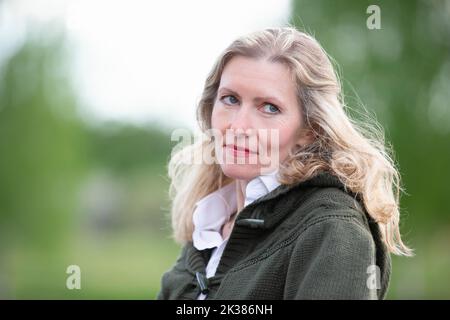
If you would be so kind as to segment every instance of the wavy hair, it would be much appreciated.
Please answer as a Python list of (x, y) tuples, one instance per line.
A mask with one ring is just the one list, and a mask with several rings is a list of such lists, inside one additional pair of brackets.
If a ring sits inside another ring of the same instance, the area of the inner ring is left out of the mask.
[[(400, 216), (399, 208), (400, 184), (400, 176), (392, 156), (392, 149), (386, 145), (382, 129), (369, 117), (359, 122), (350, 118), (346, 111), (349, 107), (344, 103), (341, 85), (331, 59), (315, 38), (290, 26), (269, 28), (242, 36), (230, 44), (217, 59), (205, 82), (203, 91), (197, 106), (197, 121), (203, 133), (211, 128), (211, 116), (224, 66), (235, 56), (262, 59), (275, 63), (282, 63), (288, 67), (296, 84), (298, 104), (304, 119), (303, 126), (313, 133), (312, 142), (290, 151), (288, 157), (280, 164), (278, 180), (283, 184), (293, 184), (309, 179), (320, 171), (327, 171), (337, 176), (344, 186), (358, 196), (362, 201), (367, 212), (377, 223), (387, 248), (392, 254), (411, 256), (413, 251), (402, 242), (399, 228)], [(210, 139), (204, 139), (172, 153), (168, 166), (168, 174), (171, 181), (169, 192), (171, 200), (171, 217), (174, 240), (180, 243), (192, 242), (193, 223), (193, 213), (196, 202), (206, 195), (231, 182), (232, 179), (224, 175), (218, 163), (187, 164), (195, 153), (211, 152), (213, 145)]]

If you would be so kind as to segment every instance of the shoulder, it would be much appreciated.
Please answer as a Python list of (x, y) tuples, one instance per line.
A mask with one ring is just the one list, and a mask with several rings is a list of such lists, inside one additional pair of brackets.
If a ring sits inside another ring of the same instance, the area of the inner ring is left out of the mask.
[[(346, 205), (341, 202), (336, 202), (325, 197), (307, 209), (296, 233), (297, 235), (291, 245), (288, 266), (288, 277), (293, 284), (288, 287), (289, 296), (300, 298), (339, 298), (373, 299), (384, 296), (384, 290), (371, 289), (367, 286), (368, 274), (375, 265), (381, 267), (382, 278), (378, 278), (384, 289), (388, 280), (385, 276), (384, 264), (377, 260), (377, 248), (375, 238), (365, 221), (364, 212)], [(335, 190), (323, 190), (323, 195), (335, 194)], [(301, 279), (300, 284), (295, 278)]]
[(348, 227), (359, 227), (370, 232), (369, 223), (371, 219), (366, 210), (360, 198), (352, 193), (335, 186), (325, 186), (312, 188), (306, 191), (301, 189), (295, 191), (293, 196), (303, 199), (291, 207), (292, 213), (288, 219), (290, 223), (305, 229), (317, 224), (324, 227), (331, 224), (345, 225)]
[[(372, 287), (368, 285), (369, 274), (377, 264), (376, 257), (376, 247), (370, 232), (359, 224), (353, 217), (346, 217), (342, 215), (330, 216), (325, 215), (323, 219), (317, 219), (306, 226), (303, 231), (292, 244), (290, 257), (288, 263), (287, 286), (286, 290), (287, 296), (296, 299), (376, 299), (383, 296), (384, 292), (375, 290), (379, 287)], [(382, 283), (384, 288), (387, 280), (384, 276), (380, 278), (378, 271), (376, 281)]]
[(381, 239), (374, 239), (380, 235), (373, 233), (369, 225), (371, 219), (360, 202), (350, 194), (336, 187), (323, 187), (315, 190), (296, 208), (290, 217), (289, 222), (296, 230), (296, 241), (292, 245), (303, 247), (306, 241), (312, 250), (325, 250), (324, 253), (329, 254), (326, 250), (333, 250), (342, 251), (341, 258), (345, 253), (352, 254), (360, 254), (368, 259), (372, 258), (376, 250), (375, 242)]
[(316, 250), (328, 254), (334, 250), (341, 253), (342, 258), (344, 253), (358, 255), (369, 259), (374, 257), (375, 249), (375, 241), (369, 227), (362, 224), (357, 212), (352, 212), (351, 208), (344, 211), (338, 212), (331, 210), (328, 212), (322, 212), (317, 217), (311, 218), (303, 224), (299, 231), (295, 246), (299, 246), (298, 250), (302, 250), (306, 242), (311, 250)]

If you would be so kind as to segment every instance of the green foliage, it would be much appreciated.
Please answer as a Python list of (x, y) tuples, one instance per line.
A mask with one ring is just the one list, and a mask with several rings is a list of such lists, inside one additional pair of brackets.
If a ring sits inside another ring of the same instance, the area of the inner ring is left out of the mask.
[[(153, 123), (138, 127), (130, 124), (108, 123), (89, 125), (78, 116), (79, 106), (70, 76), (68, 53), (69, 46), (62, 34), (36, 29), (27, 38), (21, 47), (2, 65), (0, 83), (0, 275), (0, 297), (15, 298), (153, 298), (159, 288), (159, 277), (171, 264), (177, 253), (177, 247), (168, 236), (167, 205), (167, 179), (165, 175), (165, 165), (172, 148), (168, 131)], [(72, 264), (80, 265), (83, 275), (83, 291), (70, 291), (65, 287), (66, 267)]]
[(53, 246), (63, 239), (67, 231), (76, 206), (76, 198), (72, 196), (76, 191), (85, 166), (84, 151), (85, 146), (80, 123), (75, 117), (75, 100), (64, 70), (63, 39), (56, 35), (43, 41), (38, 37), (31, 36), (3, 68), (0, 86), (0, 236), (9, 236), (2, 244), (18, 241), (33, 246)]
[(150, 124), (140, 127), (129, 124), (114, 122), (108, 122), (91, 128), (86, 127), (90, 143), (90, 151), (93, 161), (93, 165), (104, 166), (119, 174), (127, 175), (132, 171), (150, 167), (162, 167), (168, 160), (168, 156), (171, 150), (170, 138), (166, 128), (162, 128), (155, 124)]

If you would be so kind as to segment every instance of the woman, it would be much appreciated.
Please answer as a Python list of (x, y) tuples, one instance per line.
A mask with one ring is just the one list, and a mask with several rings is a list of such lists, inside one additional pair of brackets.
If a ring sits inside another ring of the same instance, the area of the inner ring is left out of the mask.
[[(389, 283), (391, 266), (390, 253), (410, 256), (413, 252), (402, 242), (399, 231), (399, 175), (379, 133), (363, 129), (345, 113), (340, 84), (327, 54), (314, 38), (291, 27), (267, 29), (244, 36), (236, 40), (221, 54), (207, 79), (197, 112), (199, 124), (207, 139), (189, 146), (174, 154), (169, 163), (172, 203), (172, 223), (175, 240), (184, 246), (174, 266), (164, 274), (158, 299), (384, 299)], [(185, 159), (200, 154), (211, 155), (215, 161), (187, 164)], [(268, 138), (267, 131), (276, 133)]]

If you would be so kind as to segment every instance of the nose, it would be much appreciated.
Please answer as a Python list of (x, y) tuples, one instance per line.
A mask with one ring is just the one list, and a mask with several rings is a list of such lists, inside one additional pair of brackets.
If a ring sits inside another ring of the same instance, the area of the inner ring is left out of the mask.
[(236, 135), (245, 133), (246, 135), (250, 135), (254, 130), (252, 111), (252, 110), (251, 106), (247, 105), (242, 105), (239, 109), (233, 116), (231, 120), (230, 127), (230, 128)]
[(257, 135), (255, 127), (255, 116), (253, 113), (253, 109), (251, 105), (245, 105), (243, 103), (236, 113), (232, 117), (229, 129), (226, 130), (225, 136), (225, 140), (229, 142), (231, 141), (238, 145), (245, 146), (254, 152), (257, 152), (258, 148)]

